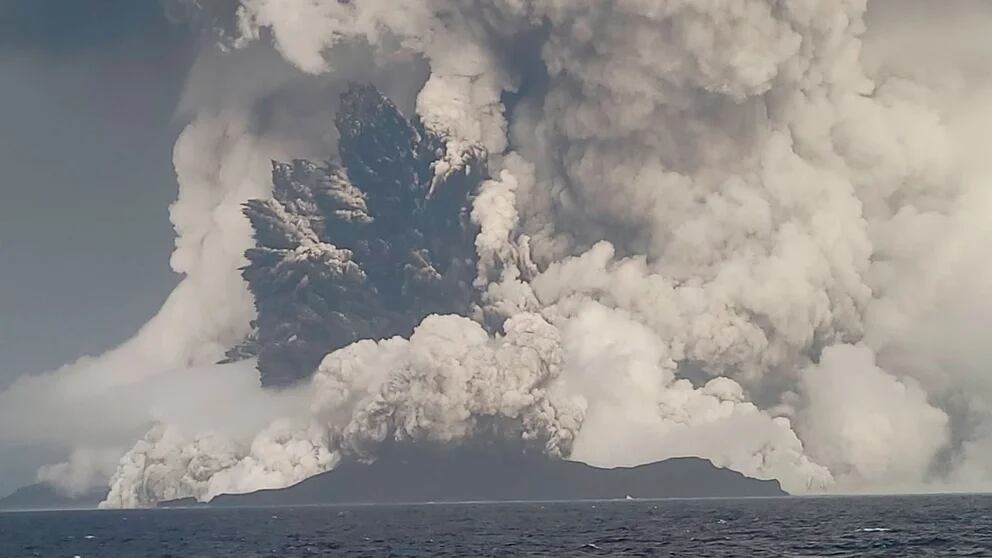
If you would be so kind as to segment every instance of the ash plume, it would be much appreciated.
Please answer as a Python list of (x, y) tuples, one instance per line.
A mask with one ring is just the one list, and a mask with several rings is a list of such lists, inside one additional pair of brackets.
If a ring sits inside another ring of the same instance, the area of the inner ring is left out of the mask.
[(248, 264), (242, 273), (254, 297), (257, 312), (256, 331), (248, 342), (237, 347), (230, 356), (257, 354), (263, 386), (284, 385), (311, 376), (325, 354), (359, 340), (406, 336), (430, 313), (469, 314), (474, 298), (471, 286), (475, 275), (474, 225), (470, 222), (468, 206), (485, 172), (485, 161), (469, 158), (462, 169), (434, 181), (433, 170), (444, 147), (441, 139), (418, 122), (410, 123), (375, 88), (353, 86), (343, 93), (337, 118), (341, 166), (304, 160), (273, 164), (273, 200), (248, 200), (244, 210), (255, 231), (256, 247), (246, 250)]
[[(176, 266), (189, 276), (175, 296), (188, 316), (216, 308), (195, 332), (159, 315), (160, 333), (181, 332), (183, 360), (152, 350), (119, 352), (44, 380), (52, 385), (128, 376), (108, 363), (137, 361), (165, 376), (208, 359), (258, 357), (217, 367), (225, 372), (257, 367), (266, 386), (259, 398), (291, 398), (265, 403), (252, 424), (212, 415), (193, 425), (171, 413), (139, 418), (131, 430), (157, 423), (119, 462), (105, 506), (144, 506), (163, 499), (288, 486), (348, 459), (373, 460), (386, 444), (465, 443), (483, 434), (528, 444), (554, 455), (609, 467), (693, 454), (758, 478), (776, 478), (791, 492), (976, 489), (992, 481), (992, 390), (981, 332), (988, 321), (990, 170), (980, 139), (992, 117), (986, 100), (992, 75), (974, 60), (990, 48), (981, 22), (992, 22), (992, 10), (981, 1), (953, 0), (946, 9), (913, 0), (706, 1), (380, 0), (317, 3), (303, 0), (242, 0), (230, 17), (235, 49), (214, 61), (262, 58), (278, 85), (232, 70), (221, 79), (230, 95), (188, 101), (196, 117), (177, 145)], [(40, 388), (20, 383), (3, 400), (35, 401)], [(159, 338), (141, 334), (125, 348)]]

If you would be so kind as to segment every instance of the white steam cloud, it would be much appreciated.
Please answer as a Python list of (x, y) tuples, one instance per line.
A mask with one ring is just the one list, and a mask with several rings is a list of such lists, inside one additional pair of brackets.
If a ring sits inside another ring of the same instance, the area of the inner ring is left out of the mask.
[[(487, 427), (542, 444), (549, 453), (598, 465), (623, 465), (693, 454), (756, 477), (779, 479), (788, 491), (882, 491), (988, 487), (992, 479), (992, 357), (980, 334), (990, 322), (992, 175), (981, 134), (992, 124), (986, 32), (992, 9), (978, 0), (925, 1), (863, 0), (692, 0), (369, 0), (365, 1), (241, 0), (236, 51), (203, 63), (225, 71), (194, 73), (186, 108), (197, 114), (175, 147), (180, 196), (171, 213), (179, 236), (172, 266), (187, 277), (154, 320), (121, 348), (54, 373), (21, 380), (0, 396), (0, 442), (37, 441), (76, 451), (66, 464), (44, 468), (40, 477), (73, 491), (99, 477), (93, 452), (127, 448), (150, 423), (159, 423), (119, 461), (105, 506), (143, 506), (164, 499), (286, 486), (332, 468), (343, 458), (371, 459), (386, 441), (460, 441)], [(247, 333), (252, 301), (237, 272), (252, 236), (238, 205), (268, 192), (268, 160), (331, 155), (335, 93), (351, 78), (371, 81), (445, 138), (445, 152), (433, 172), (441, 179), (482, 153), (493, 175), (474, 202), (482, 312), (503, 322), (499, 334), (489, 335), (475, 317), (430, 316), (409, 339), (365, 340), (327, 355), (310, 384), (282, 394), (255, 389), (249, 363), (204, 368)], [(199, 404), (168, 394), (218, 394)], [(76, 421), (94, 410), (111, 415)]]

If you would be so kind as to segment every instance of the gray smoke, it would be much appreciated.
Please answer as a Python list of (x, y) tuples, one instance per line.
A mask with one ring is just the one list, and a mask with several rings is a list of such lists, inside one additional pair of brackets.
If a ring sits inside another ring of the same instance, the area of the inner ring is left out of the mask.
[(325, 354), (361, 339), (379, 339), (399, 335), (409, 336), (415, 326), (430, 313), (469, 314), (474, 298), (471, 287), (475, 273), (474, 228), (467, 207), (485, 172), (484, 162), (472, 157), (461, 172), (450, 172), (437, 182), (432, 172), (444, 147), (441, 139), (415, 122), (410, 124), (374, 87), (352, 87), (344, 93), (336, 121), (343, 167), (303, 160), (273, 164), (273, 199), (247, 201), (244, 210), (253, 227), (257, 245), (246, 252), (249, 263), (242, 274), (254, 296), (258, 316), (254, 335), (230, 353), (232, 358), (257, 354), (263, 386), (290, 384), (313, 374)]
[[(414, 323), (426, 312), (458, 312), (425, 318), (408, 338), (376, 339), (405, 331), (361, 329), (381, 310), (342, 312), (347, 335), (315, 333), (309, 326), (304, 350), (286, 343), (276, 362), (299, 358), (290, 377), (299, 378), (326, 352), (314, 375), (297, 389), (309, 406), (303, 416), (288, 416), (272, 406), (270, 425), (251, 433), (217, 434), (212, 423), (191, 429), (162, 421), (120, 461), (107, 506), (146, 505), (164, 498), (281, 487), (334, 467), (341, 459), (372, 459), (385, 442), (462, 442), (495, 425), (501, 436), (535, 442), (551, 453), (599, 465), (623, 465), (682, 455), (699, 455), (758, 478), (777, 478), (790, 491), (879, 491), (987, 487), (992, 441), (987, 351), (978, 334), (988, 322), (990, 170), (979, 136), (989, 123), (985, 25), (992, 17), (985, 3), (967, 0), (944, 3), (848, 0), (769, 1), (428, 0), (331, 2), (243, 0), (236, 14), (235, 58), (273, 46), (296, 69), (277, 88), (237, 87), (226, 101), (190, 102), (198, 115), (176, 148), (183, 209), (211, 199), (231, 221), (198, 211), (177, 222), (181, 267), (200, 239), (217, 238), (227, 257), (202, 260), (214, 281), (186, 288), (218, 309), (214, 320), (231, 331), (216, 345), (229, 349), (258, 318), (259, 355), (266, 354), (265, 297), (255, 290), (256, 317), (237, 271), (254, 236), (238, 209), (248, 199), (269, 199), (269, 159), (322, 161), (340, 152), (336, 167), (297, 163), (275, 169), (287, 186), (329, 184), (348, 215), (376, 218), (356, 201), (365, 190), (332, 129), (339, 95), (349, 81), (373, 82), (437, 143), (426, 170), (399, 186), (433, 191), (481, 160), (489, 172), (470, 202), (475, 252), (471, 310), (398, 305)], [(307, 267), (358, 293), (373, 278), (345, 234), (321, 234), (311, 219), (291, 246), (267, 243), (256, 219), (261, 248), (306, 252)], [(257, 187), (247, 189), (229, 174), (250, 166)], [(287, 208), (278, 181), (269, 209)], [(214, 284), (228, 286), (219, 302), (208, 298)], [(294, 209), (270, 222), (291, 222), (302, 213)], [(266, 149), (238, 149), (245, 141)]]

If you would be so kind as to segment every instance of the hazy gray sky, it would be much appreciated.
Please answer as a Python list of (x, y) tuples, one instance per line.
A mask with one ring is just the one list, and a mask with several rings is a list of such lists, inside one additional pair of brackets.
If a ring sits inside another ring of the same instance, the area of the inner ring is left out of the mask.
[(182, 125), (173, 116), (193, 54), (188, 28), (168, 22), (158, 2), (123, 0), (75, 2), (7, 0), (0, 4), (0, 221), (0, 388), (20, 374), (51, 369), (86, 354), (97, 354), (121, 342), (154, 313), (178, 279), (167, 266), (173, 238), (167, 210), (176, 193), (170, 150)]

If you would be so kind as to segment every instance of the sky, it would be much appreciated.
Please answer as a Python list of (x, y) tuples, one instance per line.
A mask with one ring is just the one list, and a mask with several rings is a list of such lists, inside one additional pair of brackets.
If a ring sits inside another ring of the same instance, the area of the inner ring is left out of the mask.
[(188, 26), (172, 24), (158, 3), (123, 0), (96, 0), (85, 2), (39, 2), (35, 0), (7, 0), (0, 5), (0, 168), (0, 363), (0, 389), (21, 374), (52, 370), (83, 355), (96, 355), (120, 343), (156, 312), (179, 278), (169, 269), (168, 258), (175, 238), (167, 213), (177, 189), (172, 163), (172, 147), (183, 124), (174, 114), (194, 52)]

